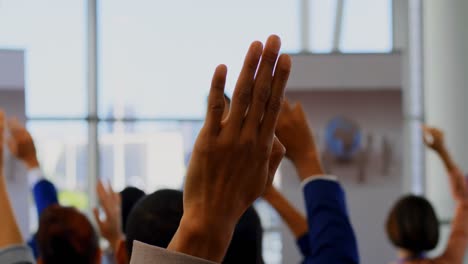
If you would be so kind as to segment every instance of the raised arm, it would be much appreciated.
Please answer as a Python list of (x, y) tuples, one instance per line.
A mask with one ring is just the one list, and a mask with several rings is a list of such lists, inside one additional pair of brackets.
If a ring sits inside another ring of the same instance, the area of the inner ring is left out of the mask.
[[(291, 67), (290, 56), (284, 55), (278, 56), (281, 44), (278, 36), (270, 36), (264, 48), (260, 42), (254, 42), (249, 50), (235, 89), (232, 103), (228, 116), (223, 119), (224, 103), (224, 89), (227, 71), (224, 65), (218, 66), (213, 77), (208, 103), (208, 108), (205, 123), (196, 141), (188, 169), (184, 191), (184, 213), (177, 231), (169, 245), (167, 250), (192, 256), (192, 260), (178, 263), (196, 263), (221, 262), (228, 247), (237, 222), (245, 211), (265, 190), (272, 183), (276, 169), (284, 154), (284, 149), (281, 144), (274, 146), (274, 132), (279, 111), (282, 103), (284, 91)], [(151, 253), (144, 250), (137, 243), (132, 254), (131, 263), (150, 263), (145, 261)]]
[(267, 190), (263, 195), (263, 198), (276, 210), (288, 227), (296, 239), (301, 252), (305, 258), (309, 253), (308, 225), (306, 217), (293, 206), (274, 186), (270, 186)]
[(0, 217), (0, 263), (33, 263), (33, 258), (31, 253), (24, 243), (23, 239), (16, 221), (7, 190), (4, 172), (4, 159), (3, 155), (4, 151), (4, 140), (5, 116), (3, 110), (0, 109)]
[(453, 197), (456, 202), (456, 211), (452, 223), (452, 228), (447, 247), (444, 253), (438, 258), (442, 259), (448, 263), (462, 263), (468, 244), (468, 191), (466, 179), (450, 155), (445, 143), (443, 132), (437, 128), (424, 126), (423, 128), (425, 144), (437, 153), (443, 162), (447, 170), (452, 194)]
[(214, 74), (209, 99), (207, 117), (204, 125), (196, 141), (187, 174), (187, 178), (184, 190), (184, 212), (179, 229), (167, 249), (213, 261), (221, 262), (229, 244), (237, 222), (247, 208), (264, 192), (266, 187), (273, 181), (274, 172), (269, 169), (278, 165), (269, 163), (272, 156), (281, 157), (272, 159), (280, 162), (284, 149), (280, 147), (279, 152), (273, 151), (274, 133), (286, 83), (289, 75), (291, 64), (289, 56), (285, 55), (278, 56), (281, 44), (279, 37), (271, 36), (263, 49), (261, 43), (255, 41), (250, 48), (236, 86), (230, 111), (228, 117), (222, 121), (224, 105), (224, 89), (227, 71), (225, 66), (219, 66)]
[(307, 219), (273, 186), (272, 186), (264, 193), (263, 197), (280, 215), (287, 225), (297, 240), (308, 232)]
[(4, 159), (3, 155), (4, 151), (3, 149), (5, 120), (4, 112), (0, 110), (0, 177), (0, 210), (2, 211), (0, 219), (0, 234), (2, 234), (0, 237), (0, 248), (4, 248), (8, 246), (22, 244), (23, 240), (20, 231), (16, 222), (13, 210), (9, 199), (4, 173)]
[(293, 106), (286, 102), (283, 106), (277, 125), (276, 134), (286, 149), (286, 155), (294, 164), (302, 183), (306, 206), (309, 233), (309, 254), (306, 258), (306, 263), (359, 263), (357, 244), (353, 229), (350, 222), (347, 210), (344, 192), (334, 176), (325, 175), (321, 164), (320, 157), (312, 132), (309, 128), (304, 110), (300, 104)]
[(14, 156), (23, 163), (28, 170), (28, 178), (36, 205), (38, 216), (40, 218), (42, 212), (51, 205), (58, 204), (58, 198), (57, 191), (54, 184), (44, 178), (42, 172), (41, 172), (34, 142), (32, 137), (25, 127), (19, 123), (15, 117), (8, 120), (8, 128), (10, 136), (7, 141), (9, 149), (13, 156)]
[(105, 185), (100, 181), (99, 181), (96, 188), (97, 195), (101, 206), (105, 214), (104, 218), (100, 217), (98, 208), (94, 208), (93, 212), (101, 235), (107, 240), (110, 246), (114, 253), (116, 253), (118, 246), (124, 239), (124, 235), (122, 231), (121, 206), (121, 198), (119, 193), (114, 192), (110, 184)]

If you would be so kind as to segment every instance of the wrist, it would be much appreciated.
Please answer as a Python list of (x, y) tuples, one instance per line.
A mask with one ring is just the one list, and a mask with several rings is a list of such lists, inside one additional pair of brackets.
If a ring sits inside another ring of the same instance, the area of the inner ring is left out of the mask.
[(174, 251), (217, 262), (221, 262), (229, 245), (235, 228), (235, 223), (238, 221), (222, 221), (217, 217), (213, 215), (213, 217), (207, 217), (200, 213), (196, 214), (192, 214), (189, 212), (185, 212), (182, 218), (178, 229), (174, 237), (170, 243), (167, 249)]
[(125, 241), (125, 238), (123, 234), (119, 234), (121, 235), (114, 237), (116, 238), (110, 239), (108, 240), (109, 244), (114, 253), (118, 249), (119, 245), (121, 242), (121, 241)]
[(306, 153), (301, 156), (296, 158), (292, 161), (294, 164), (298, 174), (301, 180), (303, 180), (311, 176), (318, 175), (323, 175), (324, 171), (319, 157), (315, 151), (311, 151)]

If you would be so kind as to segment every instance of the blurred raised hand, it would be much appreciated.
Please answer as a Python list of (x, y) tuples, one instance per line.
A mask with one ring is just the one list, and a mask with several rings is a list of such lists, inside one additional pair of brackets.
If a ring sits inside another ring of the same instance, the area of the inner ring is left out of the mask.
[(0, 109), (0, 249), (16, 245), (21, 245), (23, 242), (22, 236), (18, 227), (10, 201), (8, 194), (7, 189), (4, 172), (4, 147), (5, 121), (5, 115), (2, 109)]
[(104, 217), (101, 217), (100, 212), (98, 208), (94, 208), (93, 212), (101, 235), (106, 239), (113, 250), (116, 251), (120, 242), (120, 241), (124, 239), (124, 235), (122, 232), (121, 205), (121, 198), (119, 193), (114, 192), (110, 184), (105, 185), (101, 180), (99, 180), (96, 189), (97, 194), (102, 210), (105, 214)]
[(310, 176), (323, 174), (323, 170), (320, 159), (320, 154), (317, 148), (312, 130), (309, 126), (305, 112), (301, 104), (299, 103), (292, 105), (287, 101), (285, 101), (280, 113), (276, 129), (276, 135), (279, 139), (286, 149), (286, 155), (295, 165), (300, 178), (304, 179)]
[(423, 128), (423, 138), (426, 145), (432, 149), (436, 151), (440, 151), (444, 149), (445, 147), (444, 135), (443, 131), (435, 127), (432, 127), (424, 125)]
[(466, 180), (460, 168), (456, 164), (449, 152), (446, 146), (444, 133), (441, 129), (434, 127), (423, 125), (422, 129), (423, 131), (423, 138), (426, 145), (430, 148), (436, 152), (441, 159), (448, 173), (450, 185), (451, 187), (452, 195), (456, 201), (468, 202), (468, 189)]
[(29, 169), (35, 168), (39, 166), (35, 145), (32, 137), (25, 127), (15, 118), (8, 119), (8, 125), (9, 137), (7, 140), (8, 147), (13, 156), (22, 161), (26, 166)]

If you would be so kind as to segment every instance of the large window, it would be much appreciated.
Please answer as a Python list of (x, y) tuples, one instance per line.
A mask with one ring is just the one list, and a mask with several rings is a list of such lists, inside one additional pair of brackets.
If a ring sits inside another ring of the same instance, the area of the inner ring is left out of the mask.
[(137, 0), (133, 1), (113, 0), (102, 0), (100, 6), (100, 68), (101, 72), (100, 115), (105, 116), (119, 108), (127, 115), (135, 115), (140, 117), (189, 118), (203, 118), (205, 103), (213, 70), (217, 64), (224, 63), (229, 67), (228, 87), (232, 87), (242, 64), (244, 53), (253, 39), (265, 40), (269, 34), (276, 33), (283, 37), (283, 47), (285, 51), (294, 52), (299, 51), (298, 4), (293, 0), (243, 0), (229, 1), (207, 0), (193, 1), (189, 0), (159, 1)]
[(85, 30), (86, 26), (85, 1), (81, 0), (0, 0), (0, 49), (25, 50), (27, 113), (29, 117), (39, 116), (43, 117), (68, 116), (86, 116), (86, 102), (85, 98), (86, 84), (85, 67), (86, 51), (85, 46), (86, 34)]
[[(93, 181), (89, 179), (90, 149), (99, 146), (98, 175), (111, 181), (117, 190), (132, 184), (149, 192), (161, 188), (181, 188), (192, 145), (202, 124), (211, 76), (216, 65), (222, 63), (228, 66), (228, 93), (232, 92), (246, 50), (252, 40), (265, 40), (270, 33), (282, 36), (284, 51), (292, 53), (303, 52), (321, 53), (336, 52), (388, 52), (392, 50), (391, 0), (346, 0), (340, 6), (341, 0), (232, 0), (228, 1), (210, 0), (183, 0), (163, 1), (141, 0), (128, 1), (118, 0), (0, 0), (0, 49), (24, 50), (26, 57), (26, 110), (29, 121), (28, 125), (37, 143), (43, 171), (59, 186), (61, 202), (87, 210), (92, 203)], [(268, 263), (280, 263), (282, 242), (278, 216), (262, 203), (257, 205), (265, 228), (265, 258)], [(87, 31), (87, 24), (97, 30), (97, 107), (97, 116), (88, 114), (87, 105), (93, 93), (88, 93), (87, 67), (89, 35)], [(97, 25), (87, 13), (89, 2), (97, 7)], [(96, 123), (98, 135), (87, 138)], [(335, 34), (340, 27), (341, 34)]]

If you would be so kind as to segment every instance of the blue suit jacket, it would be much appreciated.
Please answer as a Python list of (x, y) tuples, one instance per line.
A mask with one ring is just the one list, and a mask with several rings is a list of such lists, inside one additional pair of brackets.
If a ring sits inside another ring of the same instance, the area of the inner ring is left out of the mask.
[[(48, 180), (42, 179), (34, 185), (33, 190), (33, 195), (37, 210), (39, 220), (44, 210), (48, 207), (52, 205), (58, 204), (58, 198), (57, 191), (53, 183)], [(38, 256), (38, 251), (36, 239), (36, 235), (34, 235), (32, 239), (28, 241), (28, 244), (32, 250), (35, 258), (39, 257)]]
[(304, 188), (304, 193), (306, 205), (309, 231), (308, 237), (303, 237), (298, 240), (298, 244), (305, 258), (305, 263), (310, 264), (355, 264), (359, 263), (359, 259), (357, 243), (353, 229), (350, 223), (345, 201), (345, 194), (339, 183), (332, 181), (318, 179), (307, 184)]

